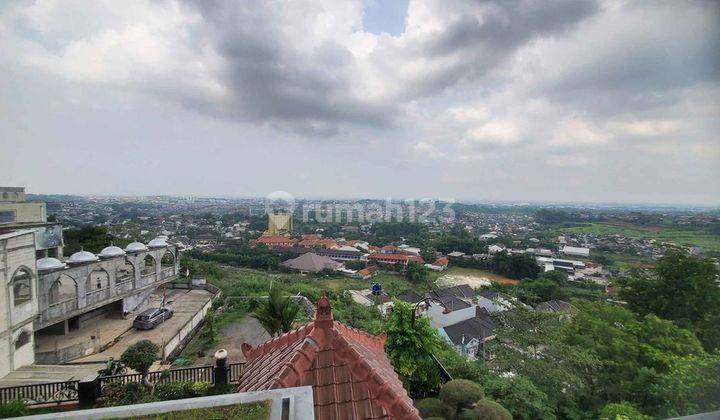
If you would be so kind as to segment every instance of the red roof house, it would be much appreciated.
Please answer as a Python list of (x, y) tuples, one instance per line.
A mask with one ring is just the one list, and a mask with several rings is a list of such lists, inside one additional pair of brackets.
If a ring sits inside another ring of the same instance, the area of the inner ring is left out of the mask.
[(394, 264), (399, 263), (407, 266), (410, 262), (415, 262), (423, 264), (424, 262), (423, 258), (419, 256), (399, 254), (392, 254), (377, 253), (368, 255), (368, 260), (370, 261), (387, 264)]
[(294, 239), (284, 236), (262, 236), (253, 243), (258, 243), (266, 245), (268, 248), (281, 247), (293, 247), (296, 241)]
[(421, 419), (384, 351), (386, 336), (375, 336), (334, 321), (328, 297), (321, 297), (318, 302), (314, 321), (253, 348), (247, 344), (242, 345), (246, 361), (244, 372), (239, 382), (238, 390), (242, 392), (312, 385), (316, 420), (341, 419)]

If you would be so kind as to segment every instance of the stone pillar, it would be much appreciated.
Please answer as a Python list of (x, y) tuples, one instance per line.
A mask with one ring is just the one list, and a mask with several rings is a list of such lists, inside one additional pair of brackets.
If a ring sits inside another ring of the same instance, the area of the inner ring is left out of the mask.
[(229, 383), (229, 368), (227, 364), (227, 351), (224, 349), (220, 349), (214, 355), (215, 359), (214, 376), (214, 387), (219, 388), (225, 386)]
[(78, 385), (78, 394), (79, 406), (82, 408), (91, 408), (95, 406), (96, 401), (100, 396), (100, 387), (99, 374), (91, 374), (81, 380)]

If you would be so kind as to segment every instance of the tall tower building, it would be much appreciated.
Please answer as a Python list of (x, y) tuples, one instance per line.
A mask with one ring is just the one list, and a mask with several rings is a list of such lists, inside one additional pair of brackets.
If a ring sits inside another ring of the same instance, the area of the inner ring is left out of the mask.
[(273, 210), (272, 212), (268, 212), (268, 230), (266, 231), (266, 235), (273, 236), (288, 235), (292, 234), (293, 228), (292, 217), (292, 213), (284, 210)]

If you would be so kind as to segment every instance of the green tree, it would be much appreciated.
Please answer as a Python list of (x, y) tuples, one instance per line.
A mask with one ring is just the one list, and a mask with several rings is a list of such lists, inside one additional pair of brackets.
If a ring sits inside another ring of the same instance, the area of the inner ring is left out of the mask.
[(584, 373), (589, 387), (582, 397), (582, 405), (591, 410), (599, 410), (605, 403), (626, 401), (631, 403), (648, 413), (663, 414), (655, 411), (661, 402), (652, 387), (667, 374), (672, 363), (676, 358), (704, 354), (702, 347), (694, 335), (670, 322), (651, 315), (640, 319), (627, 309), (600, 302), (576, 302), (579, 312), (572, 320), (564, 325), (562, 333), (562, 341), (569, 346), (582, 349), (598, 360), (598, 365)]
[(668, 372), (652, 387), (660, 403), (657, 411), (664, 416), (681, 416), (703, 412), (720, 410), (720, 354), (705, 356), (692, 356), (677, 358), (672, 362)]
[(482, 381), (482, 385), (487, 395), (508, 409), (514, 418), (520, 420), (526, 419), (531, 420), (539, 419), (546, 420), (555, 419), (554, 409), (550, 404), (548, 397), (545, 393), (536, 387), (531, 380), (521, 375), (515, 375), (511, 377), (501, 377), (492, 373), (488, 373)]
[(551, 300), (560, 300), (567, 299), (567, 294), (558, 283), (550, 279), (543, 277), (535, 279), (524, 279), (521, 284), (521, 288), (526, 291), (524, 302), (532, 305)]
[(541, 391), (547, 395), (548, 403), (559, 417), (578, 410), (578, 397), (582, 395), (587, 386), (587, 372), (592, 370), (597, 363), (596, 358), (580, 347), (569, 346), (561, 340), (563, 323), (557, 315), (532, 311), (520, 306), (513, 310), (502, 312), (495, 316), (496, 324), (495, 334), (496, 338), (489, 343), (489, 349), (494, 358), (496, 372), (509, 372), (526, 377)]
[(643, 414), (634, 406), (626, 402), (621, 403), (611, 403), (604, 406), (600, 413), (600, 420), (650, 420), (651, 417)]
[(405, 276), (410, 282), (414, 283), (418, 283), (427, 279), (428, 275), (428, 268), (422, 264), (415, 262), (410, 262), (407, 266), (405, 272)]
[(439, 367), (433, 356), (438, 350), (440, 346), (440, 339), (435, 329), (431, 328), (428, 317), (418, 317), (413, 324), (413, 308), (407, 303), (400, 301), (394, 301), (394, 308), (387, 320), (387, 340), (385, 346), (385, 350), (395, 369), (402, 379), (410, 394), (416, 397), (421, 397), (432, 395), (441, 384)]
[(149, 340), (141, 340), (127, 348), (121, 355), (121, 362), (142, 375), (142, 383), (147, 387), (151, 387), (151, 384), (148, 382), (147, 377), (149, 369), (157, 358), (159, 347)]
[(472, 409), (466, 409), (460, 418), (470, 420), (513, 420), (513, 417), (509, 411), (500, 404), (494, 401), (486, 399), (477, 402), (477, 403)]
[(263, 301), (257, 309), (250, 315), (258, 320), (271, 336), (275, 336), (285, 332), (289, 332), (292, 328), (292, 324), (296, 319), (300, 310), (299, 306), (292, 302), (289, 296), (283, 297), (279, 288), (273, 286), (269, 293), (268, 299)]
[(619, 297), (627, 302), (630, 309), (641, 315), (654, 314), (665, 319), (671, 320), (679, 326), (694, 332), (709, 352), (720, 348), (720, 289), (717, 284), (718, 270), (710, 260), (693, 257), (677, 252), (673, 252), (660, 259), (656, 267), (651, 269), (635, 269), (630, 278), (620, 279)]
[(477, 402), (484, 398), (484, 393), (482, 388), (477, 384), (472, 381), (463, 379), (455, 379), (444, 384), (440, 390), (439, 397), (447, 406), (451, 408), (456, 418), (463, 409), (470, 408)]

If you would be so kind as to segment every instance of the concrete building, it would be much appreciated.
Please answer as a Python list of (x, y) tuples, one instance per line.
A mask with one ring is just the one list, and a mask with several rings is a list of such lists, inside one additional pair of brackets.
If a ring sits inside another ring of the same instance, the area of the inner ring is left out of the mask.
[(25, 229), (0, 235), (0, 279), (2, 283), (0, 290), (0, 300), (2, 308), (0, 312), (0, 377), (19, 367), (34, 363), (34, 327), (33, 323), (38, 313), (38, 302), (37, 271), (35, 267), (35, 238), (34, 232)]
[(32, 364), (38, 360), (59, 363), (89, 354), (87, 345), (53, 348), (51, 352), (39, 353), (35, 350), (44, 337), (64, 335), (73, 330), (79, 330), (89, 320), (114, 314), (121, 317), (145, 303), (157, 286), (175, 279), (179, 270), (179, 251), (177, 247), (166, 242), (167, 237), (159, 237), (146, 244), (135, 242), (123, 249), (110, 245), (97, 255), (86, 251), (77, 252), (65, 260), (62, 255), (62, 226), (47, 222), (44, 203), (24, 203), (24, 188), (0, 188), (0, 197), (7, 201), (2, 203), (2, 210), (13, 215), (13, 222), (5, 221), (0, 228), (0, 278), (3, 282), (0, 288), (0, 377), (20, 367)]
[(38, 223), (45, 222), (47, 220), (45, 203), (37, 202), (26, 202), (24, 187), (0, 187), (0, 227), (7, 225), (17, 225)]

